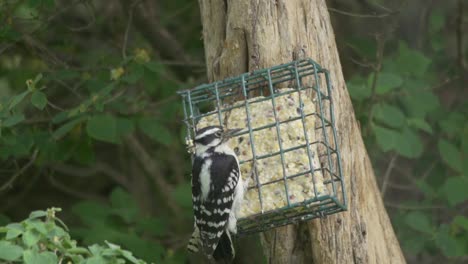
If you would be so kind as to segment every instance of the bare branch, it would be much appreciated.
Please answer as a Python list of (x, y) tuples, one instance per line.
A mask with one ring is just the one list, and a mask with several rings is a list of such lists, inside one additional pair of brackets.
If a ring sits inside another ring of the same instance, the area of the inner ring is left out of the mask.
[(388, 17), (388, 16), (396, 14), (398, 12), (392, 12), (381, 14), (359, 14), (345, 11), (333, 8), (328, 8), (328, 10), (335, 13), (352, 17), (361, 18), (381, 18)]
[(134, 1), (128, 0), (121, 0), (123, 10), (129, 10), (133, 4), (137, 3), (135, 9), (134, 23), (137, 28), (151, 44), (155, 50), (159, 52), (161, 57), (164, 59), (188, 62), (192, 59), (185, 53), (184, 48), (172, 34), (160, 22), (160, 17), (159, 6), (157, 6), (157, 1), (151, 0)]
[(395, 154), (391, 159), (384, 175), (383, 181), (381, 189), (381, 194), (383, 199), (384, 199), (386, 191), (389, 178), (390, 175), (393, 169), (397, 159), (398, 155)]
[(83, 26), (75, 27), (68, 26), (68, 28), (72, 31), (77, 32), (85, 30), (89, 28), (94, 25), (96, 21), (95, 10), (92, 4), (91, 4), (87, 1), (82, 1), (83, 5), (91, 12), (89, 12), (91, 15), (91, 19), (87, 24)]
[(134, 135), (131, 135), (126, 138), (126, 142), (131, 152), (132, 152), (148, 175), (153, 179), (158, 189), (165, 198), (169, 207), (176, 214), (181, 211), (179, 207), (172, 198), (171, 191), (174, 187), (168, 183), (163, 177), (163, 175), (157, 163), (146, 150), (140, 142)]
[(64, 184), (60, 182), (56, 179), (54, 177), (54, 171), (53, 171), (48, 175), (48, 179), (51, 184), (56, 188), (62, 191), (63, 192), (76, 197), (87, 200), (97, 200), (103, 202), (107, 200), (103, 198), (89, 193), (82, 192), (78, 190), (75, 190)]
[(427, 210), (440, 209), (444, 209), (448, 208), (446, 206), (438, 205), (407, 205), (399, 204), (391, 202), (386, 201), (385, 204), (388, 208), (389, 207), (406, 210)]
[(0, 187), (0, 192), (12, 186), (13, 182), (29, 168), (33, 165), (37, 157), (39, 151), (36, 149), (28, 162), (21, 168), (5, 183)]
[(84, 178), (93, 176), (99, 173), (101, 173), (107, 176), (119, 184), (128, 188), (128, 181), (126, 177), (118, 171), (113, 168), (107, 164), (102, 162), (98, 162), (92, 167), (88, 168), (82, 167), (78, 167), (66, 164), (61, 164), (53, 165), (53, 169), (61, 173), (72, 176)]
[(373, 109), (374, 100), (375, 102), (377, 84), (379, 75), (382, 67), (383, 60), (383, 56), (385, 44), (385, 39), (380, 35), (376, 35), (377, 46), (376, 57), (376, 66), (375, 66), (373, 78), (371, 88), (371, 93), (369, 105), (369, 120), (367, 128), (367, 132), (368, 134), (371, 129), (372, 121), (374, 113)]
[(463, 37), (464, 32), (463, 28), (464, 20), (464, 7), (463, 0), (458, 0), (457, 6), (458, 8), (456, 32), (457, 44), (457, 52), (458, 62), (459, 66), (462, 71), (468, 71), (468, 65), (465, 59), (464, 49), (465, 47), (463, 41), (464, 43), (464, 35)]
[(127, 58), (126, 51), (128, 42), (128, 38), (131, 25), (133, 22), (133, 18), (134, 10), (135, 6), (141, 1), (136, 1), (132, 3), (128, 12), (128, 19), (125, 32), (124, 37), (122, 48), (122, 56), (125, 60)]

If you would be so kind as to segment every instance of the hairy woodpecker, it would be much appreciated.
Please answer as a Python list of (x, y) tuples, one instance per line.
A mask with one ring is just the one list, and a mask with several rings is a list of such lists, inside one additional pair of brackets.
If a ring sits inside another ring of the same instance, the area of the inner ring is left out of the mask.
[(231, 236), (237, 232), (237, 213), (238, 213), (245, 189), (240, 173), (238, 160), (233, 150), (228, 146), (227, 142), (238, 129), (226, 130), (219, 126), (209, 126), (198, 130), (194, 139), (195, 152), (192, 170), (192, 198), (195, 222), (194, 225), (194, 231), (187, 247), (190, 252), (199, 252), (202, 248), (202, 253), (218, 262), (231, 262), (235, 254)]

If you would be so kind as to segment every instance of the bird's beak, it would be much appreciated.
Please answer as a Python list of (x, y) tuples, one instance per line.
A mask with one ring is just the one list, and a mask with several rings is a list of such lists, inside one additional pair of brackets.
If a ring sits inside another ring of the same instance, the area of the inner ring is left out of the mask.
[(224, 130), (224, 137), (227, 138), (231, 138), (235, 134), (243, 129), (236, 128), (234, 129), (228, 129)]

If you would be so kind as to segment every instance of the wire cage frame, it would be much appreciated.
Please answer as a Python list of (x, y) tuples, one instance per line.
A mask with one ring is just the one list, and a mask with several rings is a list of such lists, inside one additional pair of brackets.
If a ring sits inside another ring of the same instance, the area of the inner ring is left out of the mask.
[[(261, 209), (259, 213), (246, 216), (237, 220), (238, 234), (242, 235), (260, 232), (276, 227), (320, 217), (347, 210), (347, 202), (341, 164), (341, 160), (334, 117), (332, 97), (332, 87), (329, 72), (311, 59), (303, 59), (244, 74), (213, 83), (200, 85), (192, 89), (184, 90), (177, 92), (181, 95), (187, 134), (186, 141), (190, 142), (194, 139), (198, 122), (207, 116), (216, 115), (218, 121), (216, 125), (225, 126), (226, 114), (234, 109), (245, 109), (246, 118), (246, 127), (233, 136), (246, 135), (250, 142), (252, 158), (248, 159), (239, 159), (240, 165), (250, 161), (254, 164), (263, 159), (275, 156), (280, 156), (282, 170), (280, 179), (265, 182), (261, 182), (255, 166), (252, 167), (253, 183), (249, 185), (248, 190), (256, 189)], [(277, 142), (280, 150), (262, 155), (256, 154), (256, 144), (253, 133), (266, 129), (274, 129), (280, 136), (280, 124), (301, 120), (306, 144), (289, 148), (283, 148), (279, 135)], [(309, 175), (313, 188), (314, 195), (302, 201), (293, 201), (288, 194), (288, 181), (297, 177)], [(267, 185), (282, 182), (285, 190), (286, 204), (282, 207), (268, 210), (264, 209), (264, 199), (262, 191)], [(305, 148), (309, 166), (307, 170), (293, 175), (287, 175), (284, 155), (299, 148)], [(277, 101), (280, 96), (297, 93), (299, 101), (297, 107), (299, 115), (280, 122), (277, 118)], [(260, 103), (270, 100), (275, 118), (274, 122), (257, 127), (251, 121), (253, 104)], [(319, 194), (316, 187), (317, 181), (315, 176), (318, 172), (322, 172), (323, 182), (328, 192)], [(306, 100), (314, 100), (316, 111), (307, 114), (303, 111)], [(316, 146), (318, 156), (320, 160), (320, 166), (314, 166), (312, 160), (314, 155), (311, 150), (312, 146)], [(306, 127), (305, 119), (310, 116), (315, 116), (316, 120), (314, 127)], [(311, 141), (308, 137), (308, 133), (313, 133), (317, 136), (315, 141)]]

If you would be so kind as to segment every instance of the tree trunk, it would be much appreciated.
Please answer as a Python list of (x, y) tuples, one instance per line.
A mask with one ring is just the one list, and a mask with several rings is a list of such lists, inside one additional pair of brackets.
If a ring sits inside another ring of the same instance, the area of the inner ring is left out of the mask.
[(360, 129), (356, 121), (350, 98), (345, 84), (328, 11), (324, 0), (199, 0), (201, 12), (207, 71), (209, 81), (219, 80), (246, 72), (292, 61), (299, 56), (312, 58), (329, 71), (333, 85), (333, 96), (339, 147), (341, 151), (343, 170), (348, 197), (348, 211), (308, 222), (298, 226), (292, 225), (279, 228), (263, 233), (262, 242), (265, 252), (270, 263), (406, 263), (380, 196), (371, 164), (360, 134)]

